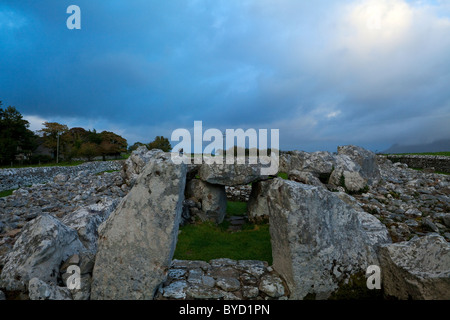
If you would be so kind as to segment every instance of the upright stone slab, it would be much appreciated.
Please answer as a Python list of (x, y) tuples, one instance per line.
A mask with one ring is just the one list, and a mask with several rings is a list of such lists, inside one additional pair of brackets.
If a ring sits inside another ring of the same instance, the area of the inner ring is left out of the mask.
[[(272, 243), (273, 265), (276, 271), (283, 276), (287, 283), (291, 293), (290, 298), (295, 300), (302, 299), (309, 294), (315, 295), (316, 299), (326, 299), (336, 289), (341, 281), (358, 272), (365, 271), (369, 265), (378, 264), (376, 246), (388, 240), (386, 229), (379, 222), (373, 221), (362, 224), (360, 213), (344, 202), (336, 195), (321, 187), (310, 186), (277, 178), (271, 184), (267, 192), (267, 196), (269, 208), (270, 230)], [(380, 231), (380, 236), (374, 235)], [(375, 222), (380, 225), (374, 226)]]
[(151, 159), (137, 179), (132, 189), (106, 221), (100, 226), (99, 231), (98, 251), (93, 272), (91, 299), (121, 299), (130, 300), (153, 299), (155, 292), (166, 278), (176, 245), (178, 230), (180, 224), (186, 179), (186, 164), (177, 165), (172, 163), (169, 155), (161, 154)]

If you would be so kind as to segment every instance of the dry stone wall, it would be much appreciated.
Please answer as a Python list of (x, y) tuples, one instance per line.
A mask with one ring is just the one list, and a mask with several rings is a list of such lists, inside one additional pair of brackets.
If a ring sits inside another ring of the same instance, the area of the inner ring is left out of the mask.
[(100, 161), (88, 162), (77, 166), (55, 167), (38, 167), (22, 168), (0, 169), (0, 191), (15, 189), (32, 185), (45, 183), (53, 180), (54, 177), (60, 174), (67, 175), (73, 175), (81, 171), (87, 171), (91, 174), (95, 174), (101, 172), (111, 170), (121, 170), (124, 162), (125, 161), (120, 160), (116, 161)]

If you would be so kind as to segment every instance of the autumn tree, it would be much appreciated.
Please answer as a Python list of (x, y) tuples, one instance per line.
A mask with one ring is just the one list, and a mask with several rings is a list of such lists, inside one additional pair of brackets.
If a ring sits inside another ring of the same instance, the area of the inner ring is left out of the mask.
[(43, 133), (44, 142), (44, 146), (52, 150), (53, 154), (54, 154), (54, 158), (58, 158), (57, 152), (59, 147), (64, 148), (64, 141), (59, 141), (60, 139), (58, 138), (69, 130), (67, 125), (60, 124), (56, 122), (43, 122), (44, 128), (39, 132)]
[(94, 158), (100, 154), (99, 145), (96, 144), (91, 142), (86, 142), (82, 144), (79, 151), (79, 155), (83, 157), (87, 158), (88, 161), (92, 161)]
[(112, 132), (106, 131), (100, 132), (101, 141), (99, 151), (105, 161), (108, 155), (114, 156), (119, 156), (122, 152), (126, 152), (127, 148), (127, 140), (118, 135)]

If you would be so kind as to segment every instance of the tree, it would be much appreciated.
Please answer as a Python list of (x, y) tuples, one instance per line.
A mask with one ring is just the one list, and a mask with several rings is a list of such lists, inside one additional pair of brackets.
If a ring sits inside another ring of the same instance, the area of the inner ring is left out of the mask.
[(122, 152), (126, 152), (127, 148), (127, 140), (118, 135), (112, 132), (106, 131), (100, 132), (101, 141), (99, 150), (104, 160), (106, 160), (106, 156), (110, 155), (117, 156), (121, 154)]
[(97, 156), (100, 155), (99, 145), (96, 144), (91, 142), (86, 142), (82, 144), (79, 151), (79, 155), (88, 159), (88, 161), (90, 161)]
[[(43, 122), (44, 127), (41, 131), (43, 134), (44, 142), (44, 146), (52, 150), (54, 155), (54, 158), (58, 158), (57, 153), (59, 148), (64, 148), (64, 141), (60, 141), (59, 137), (68, 131), (67, 125), (60, 124), (56, 122)], [(58, 143), (59, 140), (59, 145)]]
[(80, 127), (76, 127), (70, 129), (61, 135), (61, 140), (63, 145), (62, 152), (65, 160), (70, 160), (78, 155), (80, 150), (81, 146), (84, 142), (88, 142), (88, 131)]
[(10, 106), (4, 110), (1, 107), (2, 103), (0, 100), (0, 160), (1, 164), (10, 163), (15, 160), (17, 155), (22, 154), (30, 154), (36, 147), (36, 135), (29, 129), (29, 122), (23, 118), (19, 111), (14, 107)]
[(172, 148), (169, 140), (166, 138), (162, 136), (157, 136), (154, 141), (148, 144), (148, 148), (149, 150), (154, 149), (159, 149), (165, 152), (170, 152)]

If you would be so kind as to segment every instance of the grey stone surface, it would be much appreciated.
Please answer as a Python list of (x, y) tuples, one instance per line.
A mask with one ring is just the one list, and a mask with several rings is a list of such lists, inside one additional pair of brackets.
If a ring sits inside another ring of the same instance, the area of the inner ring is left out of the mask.
[[(332, 276), (332, 269), (337, 268), (343, 271), (343, 277), (348, 277), (353, 274), (364, 270), (370, 265), (378, 262), (374, 243), (383, 241), (383, 237), (386, 233), (382, 225), (378, 225), (384, 235), (379, 237), (374, 234), (369, 237), (362, 225), (358, 212), (350, 206), (343, 202), (339, 197), (323, 188), (310, 186), (277, 178), (272, 182), (268, 192), (268, 199), (270, 211), (270, 230), (272, 242), (273, 264), (274, 268), (286, 281), (291, 294), (290, 299), (303, 299), (308, 293), (315, 294), (318, 299), (324, 299), (337, 289), (340, 279)], [(377, 233), (375, 229), (371, 228), (372, 232)]]
[(257, 164), (240, 164), (236, 163), (230, 164), (202, 164), (199, 169), (199, 175), (200, 179), (209, 183), (230, 186), (244, 185), (255, 181), (264, 180), (269, 177), (261, 174), (261, 168), (264, 166), (259, 163)]
[(94, 268), (91, 299), (153, 299), (158, 287), (165, 281), (175, 248), (183, 203), (186, 178), (186, 165), (175, 165), (166, 156), (162, 155), (151, 159), (137, 179), (132, 189), (106, 221), (99, 227), (99, 234), (98, 249)]
[[(218, 224), (222, 223), (226, 214), (227, 200), (227, 196), (225, 191), (225, 187), (221, 185), (214, 185), (203, 181), (198, 179), (192, 179), (191, 181), (187, 182), (186, 187), (185, 195), (187, 199), (191, 199), (199, 203), (206, 219), (216, 222)], [(201, 220), (203, 220), (203, 216), (200, 216)]]
[(423, 237), (415, 237), (409, 241), (385, 245), (380, 248), (380, 257), (383, 279), (383, 283), (386, 294), (400, 299), (429, 300), (446, 300), (450, 299), (450, 244), (441, 236), (437, 234), (430, 234)]
[(52, 283), (47, 283), (37, 278), (32, 278), (29, 282), (28, 286), (29, 296), (30, 300), (72, 300), (72, 296), (70, 290), (64, 287), (60, 287)]
[(3, 268), (0, 278), (0, 287), (3, 287), (10, 291), (19, 290), (24, 291), (32, 278), (36, 277), (45, 282), (49, 282), (56, 283), (61, 263), (74, 254), (81, 252), (84, 248), (78, 237), (76, 231), (64, 225), (54, 217), (47, 215), (42, 215), (27, 224), (11, 250), (6, 257), (6, 263)]

